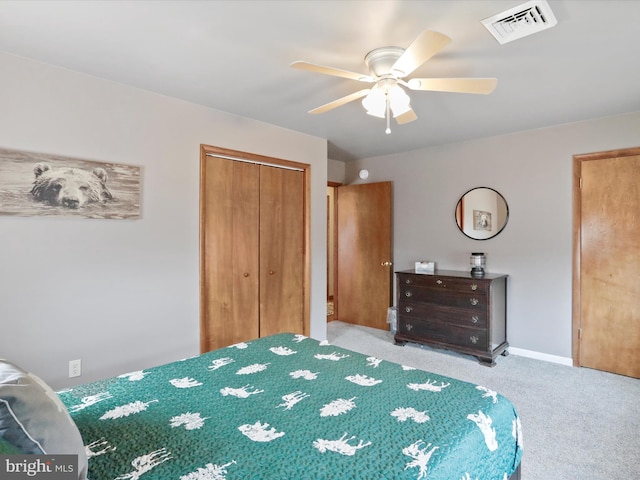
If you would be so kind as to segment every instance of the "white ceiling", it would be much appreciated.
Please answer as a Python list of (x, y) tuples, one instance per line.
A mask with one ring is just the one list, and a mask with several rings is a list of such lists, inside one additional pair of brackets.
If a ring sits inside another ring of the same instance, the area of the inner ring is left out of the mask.
[[(520, 4), (525, 0), (313, 1), (4, 1), (0, 2), (0, 51), (48, 63), (314, 135), (329, 140), (329, 157), (346, 161), (478, 138), (640, 110), (640, 1), (549, 0), (558, 26), (501, 46), (481, 24), (481, 20)], [(392, 134), (384, 134), (385, 121), (367, 115), (358, 100), (321, 115), (309, 115), (306, 111), (368, 86), (357, 81), (291, 69), (290, 62), (300, 60), (368, 74), (362, 58), (371, 49), (389, 45), (407, 47), (420, 32), (428, 29), (444, 33), (454, 41), (411, 76), (432, 77), (498, 77), (498, 86), (490, 96), (416, 91), (410, 93), (418, 120), (402, 126), (392, 125)]]

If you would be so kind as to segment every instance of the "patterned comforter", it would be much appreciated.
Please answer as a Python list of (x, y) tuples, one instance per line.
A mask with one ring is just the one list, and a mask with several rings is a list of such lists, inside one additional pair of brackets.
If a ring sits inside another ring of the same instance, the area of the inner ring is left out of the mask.
[(89, 479), (94, 480), (217, 480), (378, 479), (505, 480), (514, 472), (522, 456), (520, 421), (512, 404), (506, 398), (486, 388), (352, 352), (299, 335), (280, 334), (232, 346), (184, 360), (80, 386), (58, 393), (78, 425), (89, 453)]

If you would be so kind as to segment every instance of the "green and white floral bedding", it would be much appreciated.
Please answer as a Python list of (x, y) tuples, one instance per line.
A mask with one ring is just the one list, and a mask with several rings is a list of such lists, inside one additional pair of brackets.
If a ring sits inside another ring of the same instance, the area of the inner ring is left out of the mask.
[(489, 389), (349, 351), (299, 335), (280, 334), (229, 347), (173, 363), (80, 386), (58, 393), (78, 425), (89, 454), (89, 479), (94, 480), (217, 480), (378, 479), (505, 480), (514, 472), (522, 456), (520, 421), (511, 402)]

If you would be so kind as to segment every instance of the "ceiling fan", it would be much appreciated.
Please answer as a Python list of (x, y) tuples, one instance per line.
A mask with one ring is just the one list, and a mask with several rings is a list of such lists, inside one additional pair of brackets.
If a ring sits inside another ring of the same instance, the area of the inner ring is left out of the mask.
[(292, 63), (291, 67), (373, 84), (372, 88), (365, 88), (316, 108), (309, 111), (313, 115), (323, 113), (363, 97), (362, 103), (368, 114), (387, 120), (386, 134), (390, 133), (390, 117), (394, 117), (399, 125), (416, 120), (417, 116), (410, 105), (410, 98), (402, 87), (412, 90), (420, 90), (478, 94), (490, 94), (498, 84), (496, 78), (415, 78), (404, 80), (410, 74), (445, 47), (451, 40), (447, 35), (425, 29), (406, 49), (392, 46), (374, 49), (365, 56), (364, 61), (369, 69), (369, 75), (362, 74), (336, 68), (298, 61)]

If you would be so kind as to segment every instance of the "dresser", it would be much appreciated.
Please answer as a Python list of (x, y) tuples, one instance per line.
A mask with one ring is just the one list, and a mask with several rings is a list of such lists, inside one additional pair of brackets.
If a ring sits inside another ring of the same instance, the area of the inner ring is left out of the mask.
[(506, 309), (507, 275), (486, 273), (482, 278), (473, 278), (469, 272), (445, 270), (439, 270), (434, 274), (421, 274), (410, 270), (396, 272), (397, 290), (397, 329), (394, 340), (396, 344), (403, 345), (407, 342), (414, 342), (455, 351), (476, 356), (482, 365), (495, 366), (495, 358), (501, 354), (506, 356), (508, 345), (506, 334)]

